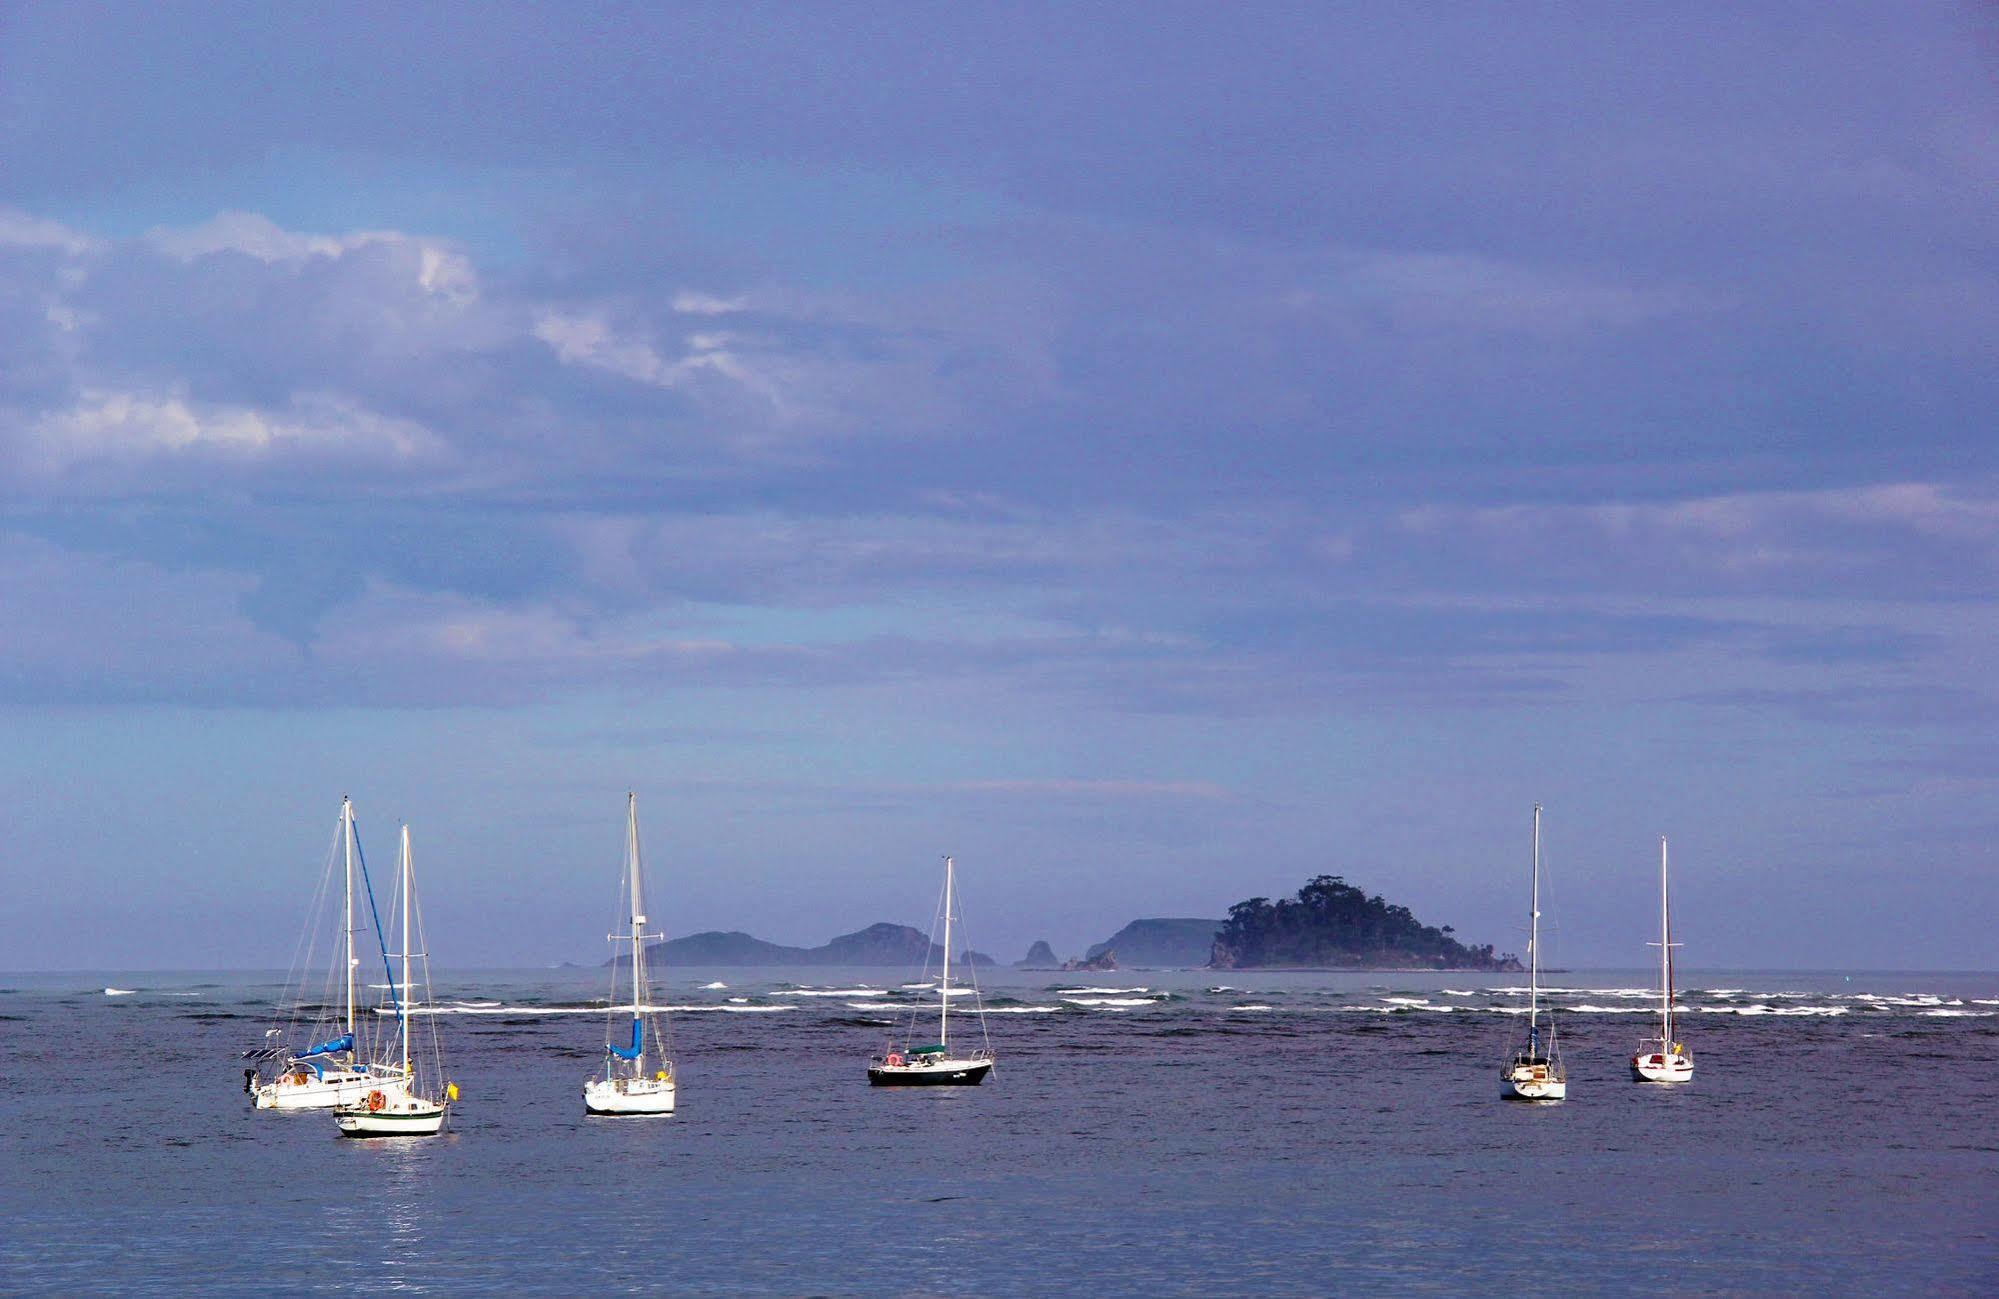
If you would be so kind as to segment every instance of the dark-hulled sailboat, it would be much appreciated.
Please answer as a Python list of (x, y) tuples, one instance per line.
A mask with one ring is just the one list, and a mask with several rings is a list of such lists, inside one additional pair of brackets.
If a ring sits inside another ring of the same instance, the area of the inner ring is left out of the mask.
[(951, 1009), (950, 956), (955, 899), (954, 858), (946, 856), (942, 912), (943, 952), (939, 994), (938, 1034), (936, 1042), (916, 1046), (913, 1040), (916, 1016), (912, 1013), (904, 1045), (899, 1049), (892, 1045), (869, 1063), (868, 1077), (872, 1086), (978, 1085), (992, 1071), (994, 1064), (975, 976), (970, 980), (969, 992), (979, 1019), (982, 1049), (953, 1055), (949, 1042)]

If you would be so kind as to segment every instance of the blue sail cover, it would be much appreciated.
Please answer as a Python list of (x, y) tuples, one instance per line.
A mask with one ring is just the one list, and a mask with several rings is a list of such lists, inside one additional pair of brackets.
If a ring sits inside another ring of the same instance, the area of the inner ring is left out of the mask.
[(608, 1053), (620, 1059), (629, 1061), (638, 1060), (643, 1050), (643, 1021), (636, 1016), (632, 1022), (631, 1044), (627, 1049), (612, 1045), (607, 1045), (606, 1049)]
[(303, 1051), (296, 1053), (295, 1058), (302, 1060), (311, 1057), (351, 1050), (355, 1044), (353, 1034), (344, 1034), (339, 1037), (310, 1047)]

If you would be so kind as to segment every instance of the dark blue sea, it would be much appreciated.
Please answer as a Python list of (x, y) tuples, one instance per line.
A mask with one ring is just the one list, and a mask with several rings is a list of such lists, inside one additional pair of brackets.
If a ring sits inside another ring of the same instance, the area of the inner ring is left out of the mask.
[(1550, 1293), (1992, 1293), (1999, 1290), (1999, 975), (1691, 972), (1682, 1023), (1698, 1072), (1684, 1088), (1634, 1085), (1624, 1064), (1651, 1010), (1643, 971), (1553, 975), (1572, 1099), (1548, 1108), (1502, 1102), (1496, 1074), (1521, 1025), (1517, 978), (1468, 974), (986, 972), (997, 1074), (980, 1089), (870, 1090), (863, 1067), (906, 1005), (927, 995), (881, 970), (667, 970), (680, 1111), (669, 1120), (586, 1119), (579, 1092), (604, 1043), (602, 971), (446, 973), (435, 1002), (449, 1074), (464, 1090), (446, 1137), (385, 1142), (340, 1140), (328, 1114), (252, 1112), (242, 1091), (239, 1052), (261, 1041), (281, 979), (245, 974), (0, 975), (0, 1291), (11, 1293), (395, 1293), (1049, 1296)]

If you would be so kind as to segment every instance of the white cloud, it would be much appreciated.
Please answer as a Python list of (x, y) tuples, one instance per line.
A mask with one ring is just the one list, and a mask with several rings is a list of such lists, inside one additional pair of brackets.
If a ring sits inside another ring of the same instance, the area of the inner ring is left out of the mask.
[(543, 311), (536, 319), (533, 333), (566, 364), (599, 369), (633, 381), (665, 389), (687, 389), (705, 375), (717, 375), (729, 381), (733, 388), (760, 400), (768, 414), (782, 420), (796, 413), (766, 368), (752, 362), (741, 346), (747, 339), (727, 331), (700, 332), (687, 336), (685, 354), (668, 359), (646, 338), (620, 333), (599, 315)]
[(440, 444), (430, 432), (410, 421), (369, 411), (345, 399), (321, 394), (299, 394), (284, 411), (267, 411), (245, 406), (196, 403), (183, 395), (158, 395), (138, 392), (89, 390), (70, 409), (41, 416), (17, 449), (29, 468), (54, 474), (84, 463), (195, 455), (254, 460), (291, 449), (316, 449), (365, 458), (407, 459), (435, 452)]
[[(1581, 515), (1606, 532), (1622, 536), (1641, 532), (1694, 534), (1721, 540), (1749, 541), (1775, 532), (1834, 527), (1886, 529), (1936, 539), (1999, 546), (1999, 497), (1981, 497), (1933, 483), (1917, 482), (1798, 492), (1743, 493), (1654, 504), (1603, 504), (1579, 507)], [(1524, 506), (1489, 512), (1492, 516), (1516, 515)]]
[(477, 279), (468, 258), (434, 244), (426, 243), (420, 246), (418, 283), (427, 293), (459, 302), (470, 302), (478, 297)]
[(752, 302), (747, 295), (725, 297), (694, 291), (685, 290), (676, 294), (671, 303), (672, 309), (677, 313), (694, 315), (711, 316), (739, 313), (749, 309)]
[(1741, 537), (1780, 522), (1814, 521), (1887, 526), (1930, 535), (1999, 542), (1999, 498), (1934, 483), (1908, 482), (1826, 490), (1738, 493), (1661, 502), (1570, 505), (1519, 505), (1474, 508), (1422, 507), (1401, 515), (1403, 525), (1413, 531), (1432, 531), (1468, 525), (1495, 530), (1529, 531), (1566, 519), (1585, 519), (1605, 532), (1624, 535), (1647, 529), (1697, 532), (1716, 537)]
[(641, 383), (670, 387), (675, 383), (675, 368), (661, 357), (648, 341), (621, 337), (600, 317), (544, 312), (535, 319), (534, 335), (552, 349), (563, 363), (601, 369)]
[(223, 253), (241, 254), (269, 264), (297, 263), (316, 258), (338, 259), (366, 249), (385, 248), (412, 255), (414, 280), (428, 294), (464, 304), (478, 298), (477, 278), (467, 257), (439, 243), (391, 230), (358, 231), (336, 236), (289, 231), (257, 212), (226, 211), (198, 225), (179, 229), (157, 228), (146, 233), (147, 241), (161, 251), (184, 262)]
[(1988, 487), (1909, 482), (1809, 491), (1748, 492), (1667, 501), (1516, 505), (1476, 508), (1431, 506), (1404, 512), (1397, 521), (1404, 535), (1524, 571), (1612, 580), (1615, 575), (1673, 589), (1709, 582), (1727, 589), (1903, 594), (1912, 579), (1934, 589), (1976, 589), (1999, 565), (1999, 493)]
[(59, 251), (75, 257), (95, 251), (102, 246), (100, 241), (52, 221), (31, 216), (12, 208), (0, 207), (0, 248), (47, 249)]

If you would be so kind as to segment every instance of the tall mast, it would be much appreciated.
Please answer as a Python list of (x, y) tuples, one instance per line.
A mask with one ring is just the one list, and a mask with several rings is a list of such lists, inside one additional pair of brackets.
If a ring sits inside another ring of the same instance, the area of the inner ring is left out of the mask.
[(1671, 1053), (1672, 1023), (1671, 948), (1667, 885), (1667, 838), (1661, 835), (1661, 942), (1662, 960), (1661, 975), (1662, 997), (1662, 1054)]
[(345, 870), (344, 894), (345, 968), (343, 981), (344, 999), (345, 1034), (350, 1038), (348, 1052), (350, 1068), (356, 1059), (355, 1045), (352, 1040), (355, 1029), (355, 973), (353, 897), (354, 835), (351, 799), (343, 795), (342, 814), (342, 834)]
[(1539, 875), (1541, 855), (1541, 820), (1542, 806), (1538, 803), (1534, 805), (1533, 822), (1533, 856), (1530, 911), (1530, 1039), (1538, 1037), (1538, 966), (1539, 960), (1538, 923), (1540, 916), (1538, 900)]
[(944, 945), (942, 975), (940, 994), (940, 1045), (948, 1045), (948, 1009), (951, 935), (951, 921), (954, 865), (952, 857), (946, 855), (946, 884), (944, 904)]
[(410, 963), (410, 887), (411, 865), (409, 832), (406, 822), (401, 828), (401, 949), (402, 971), (399, 1009), (402, 1074), (406, 1080), (410, 1075), (409, 1041)]
[[(643, 927), (646, 922), (642, 901), (641, 864), (636, 816), (635, 793), (628, 791), (628, 868), (630, 887), (630, 898), (633, 987), (632, 1012), (635, 1023), (640, 1018), (642, 990), (644, 979)], [(634, 1063), (635, 1075), (643, 1072), (643, 1055)]]

